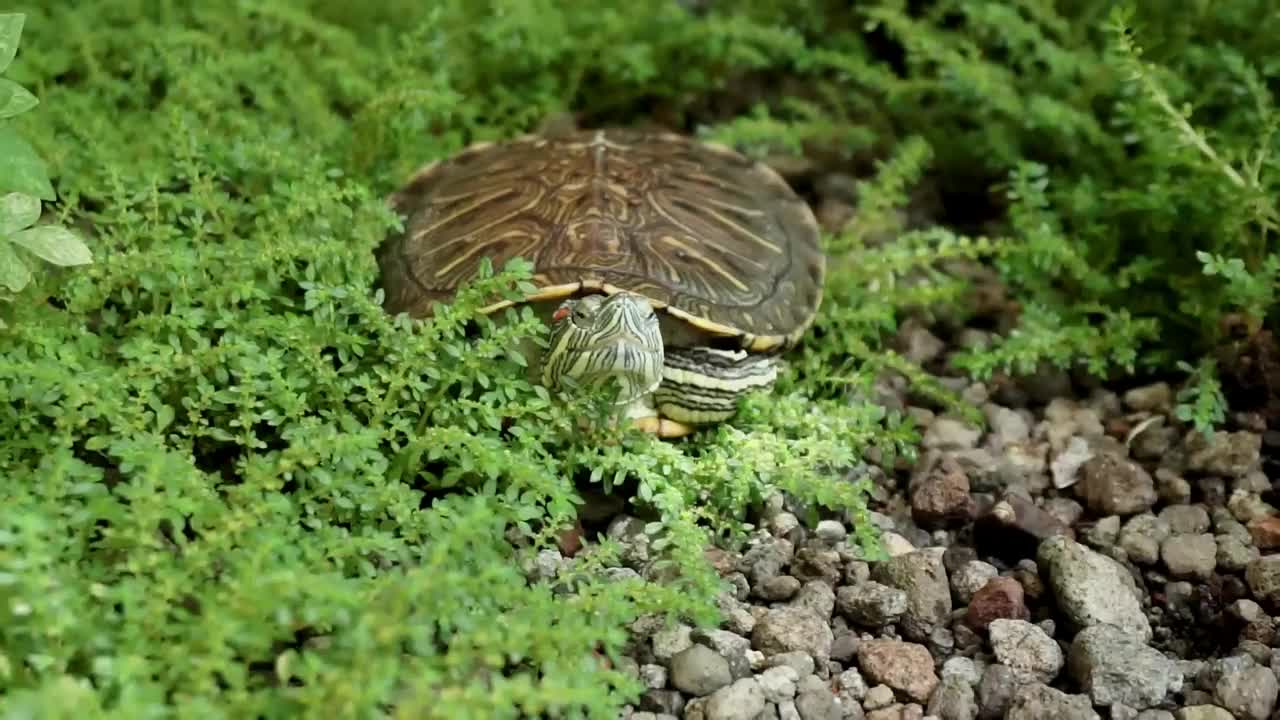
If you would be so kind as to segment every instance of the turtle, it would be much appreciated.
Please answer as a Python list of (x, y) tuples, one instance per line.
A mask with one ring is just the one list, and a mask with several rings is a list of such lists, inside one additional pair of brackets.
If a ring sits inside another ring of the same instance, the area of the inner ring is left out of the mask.
[(817, 219), (808, 203), (772, 168), (729, 147), (670, 130), (608, 127), (514, 136), (504, 140), (474, 142), (449, 157), (421, 167), (387, 199), (403, 222), (376, 250), (384, 310), (425, 319), (478, 271), (485, 257), (497, 268), (518, 256), (532, 263), (533, 293), (485, 305), (483, 314), (527, 302), (549, 326), (545, 348), (533, 351), (529, 369), (548, 390), (575, 383), (616, 380), (623, 417), (635, 428), (672, 439), (733, 417), (744, 394), (772, 387), (778, 376), (781, 355), (796, 346), (810, 328), (821, 305), (827, 267)]

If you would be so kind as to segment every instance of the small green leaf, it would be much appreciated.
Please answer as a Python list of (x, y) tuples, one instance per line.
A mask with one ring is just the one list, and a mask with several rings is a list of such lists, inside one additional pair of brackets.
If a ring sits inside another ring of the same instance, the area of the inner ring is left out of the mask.
[(0, 193), (16, 191), (36, 196), (42, 199), (51, 200), (55, 199), (54, 191), (48, 178), (45, 164), (31, 145), (10, 127), (0, 125)]
[(0, 119), (10, 118), (30, 110), (38, 105), (38, 99), (24, 87), (7, 79), (0, 78)]
[(13, 242), (45, 260), (58, 266), (70, 266), (88, 264), (93, 262), (91, 251), (79, 237), (66, 228), (54, 225), (43, 225), (16, 233), (11, 238)]
[(33, 225), (39, 218), (41, 211), (41, 203), (38, 198), (22, 193), (8, 193), (0, 197), (0, 236), (10, 235)]
[(31, 272), (26, 264), (15, 250), (12, 243), (5, 241), (0, 241), (0, 285), (13, 292), (20, 292), (31, 281)]
[(14, 59), (25, 20), (25, 13), (2, 13), (0, 17), (0, 72), (4, 71)]
[(175, 417), (175, 410), (169, 405), (160, 405), (156, 413), (156, 426), (157, 430), (162, 432), (171, 425)]

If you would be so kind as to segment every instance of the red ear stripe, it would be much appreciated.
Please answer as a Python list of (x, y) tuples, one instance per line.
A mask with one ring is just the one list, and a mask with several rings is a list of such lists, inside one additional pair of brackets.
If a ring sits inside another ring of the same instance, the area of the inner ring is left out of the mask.
[(558, 322), (562, 320), (567, 317), (570, 313), (570, 308), (563, 306), (556, 310), (552, 317), (552, 320)]

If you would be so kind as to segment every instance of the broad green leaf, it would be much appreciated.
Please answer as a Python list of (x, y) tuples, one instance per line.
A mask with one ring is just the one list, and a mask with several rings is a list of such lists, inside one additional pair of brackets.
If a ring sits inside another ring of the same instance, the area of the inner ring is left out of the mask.
[(31, 280), (31, 271), (16, 251), (13, 244), (5, 240), (0, 240), (0, 286), (4, 287), (13, 292), (17, 292), (23, 289)]
[(61, 266), (70, 266), (88, 264), (93, 262), (91, 251), (79, 237), (64, 227), (53, 225), (42, 225), (11, 235), (12, 242), (51, 263)]
[(10, 118), (25, 112), (35, 107), (38, 103), (38, 99), (24, 87), (7, 79), (0, 78), (0, 119)]
[(25, 19), (25, 13), (2, 13), (0, 17), (0, 72), (4, 71), (15, 57)]
[(0, 125), (0, 193), (17, 191), (32, 195), (45, 200), (54, 200), (55, 196), (52, 186), (48, 178), (45, 164), (32, 146), (11, 127)]
[(29, 227), (38, 220), (41, 212), (41, 203), (39, 199), (27, 194), (14, 192), (0, 196), (0, 237), (12, 234)]

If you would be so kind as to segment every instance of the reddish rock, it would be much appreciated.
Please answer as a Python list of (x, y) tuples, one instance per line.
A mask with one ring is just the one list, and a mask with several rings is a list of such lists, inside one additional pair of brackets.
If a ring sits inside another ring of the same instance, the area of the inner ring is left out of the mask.
[(1081, 467), (1081, 480), (1075, 487), (1076, 494), (1090, 509), (1101, 515), (1133, 515), (1147, 511), (1157, 502), (1158, 496), (1153, 478), (1141, 465), (1118, 454), (1104, 452), (1093, 457)]
[(969, 478), (957, 462), (946, 457), (913, 489), (911, 498), (913, 519), (922, 527), (932, 529), (961, 525), (972, 519), (975, 509), (975, 504), (971, 496)]
[(711, 567), (722, 577), (728, 576), (734, 572), (736, 568), (736, 560), (732, 554), (720, 548), (712, 546), (704, 550), (704, 557)]
[(1252, 640), (1268, 646), (1272, 645), (1276, 638), (1277, 634), (1273, 621), (1269, 617), (1249, 622), (1242, 631), (1240, 637), (1244, 640)]
[(1009, 577), (1017, 581), (1024, 591), (1024, 599), (1034, 602), (1045, 596), (1045, 589), (1043, 583), (1036, 569), (1021, 566), (1011, 571)]
[(939, 682), (929, 650), (923, 645), (895, 640), (876, 639), (861, 643), (857, 652), (858, 663), (864, 675), (873, 683), (881, 683), (919, 703), (926, 702)]
[(580, 551), (582, 547), (582, 535), (584, 530), (580, 521), (576, 521), (574, 525), (562, 529), (558, 536), (558, 546), (561, 552), (564, 557), (572, 557)]
[(1280, 516), (1273, 515), (1256, 518), (1247, 525), (1254, 543), (1261, 550), (1268, 550), (1280, 548)]
[(1025, 604), (1023, 586), (1011, 577), (995, 577), (975, 594), (967, 609), (965, 620), (969, 626), (980, 632), (985, 632), (992, 621), (999, 619), (1029, 620), (1030, 614)]

